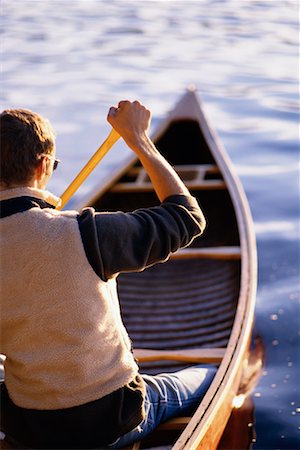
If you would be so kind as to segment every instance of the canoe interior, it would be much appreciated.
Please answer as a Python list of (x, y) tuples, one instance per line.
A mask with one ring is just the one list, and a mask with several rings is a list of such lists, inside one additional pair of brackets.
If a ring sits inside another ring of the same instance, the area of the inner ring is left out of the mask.
[[(239, 233), (234, 210), (230, 196), (227, 189), (203, 189), (191, 188), (191, 193), (196, 197), (204, 212), (207, 223), (205, 233), (192, 243), (192, 247), (223, 246), (239, 246)], [(198, 122), (191, 120), (180, 120), (172, 123), (160, 139), (155, 142), (158, 149), (174, 167), (178, 166), (203, 165), (213, 165), (217, 168), (216, 163), (203, 136)], [(96, 210), (129, 211), (142, 207), (156, 206), (159, 200), (153, 190), (145, 191), (141, 189), (127, 192), (109, 191), (99, 198), (93, 205)], [(222, 174), (218, 171), (208, 171), (204, 175), (204, 180), (211, 181), (223, 181)], [(134, 182), (135, 174), (131, 175), (129, 170), (119, 181), (127, 183)], [(190, 169), (185, 172), (181, 171), (180, 176), (189, 183), (194, 172)], [(138, 161), (136, 167), (141, 166)]]
[[(133, 348), (169, 350), (193, 348), (225, 348), (228, 342), (234, 319), (239, 295), (241, 263), (240, 259), (234, 260), (202, 259), (171, 260), (164, 264), (159, 264), (139, 273), (131, 273), (121, 274), (118, 279), (119, 294), (123, 319), (133, 343)], [(231, 199), (221, 174), (202, 134), (199, 123), (194, 120), (178, 120), (171, 123), (155, 144), (160, 151), (175, 168), (181, 167), (180, 175), (187, 182), (192, 182), (194, 174), (193, 165), (208, 167), (203, 176), (204, 181), (223, 183), (222, 188), (203, 187), (198, 190), (197, 183), (191, 191), (198, 200), (204, 212), (207, 222), (205, 234), (192, 243), (191, 248), (239, 246), (239, 233)], [(129, 190), (112, 189), (99, 198), (93, 205), (96, 210), (131, 211), (137, 208), (157, 205), (159, 202), (153, 189), (144, 189), (142, 184), (141, 189)], [(187, 365), (173, 361), (140, 362), (141, 371), (151, 374), (179, 369)], [(138, 175), (140, 165), (138, 161), (132, 170), (123, 175), (118, 182), (120, 186), (134, 184)]]
[[(119, 291), (123, 318), (133, 343), (134, 348), (143, 348), (165, 350), (174, 350), (192, 348), (223, 348), (227, 345), (235, 315), (236, 305), (239, 292), (239, 262), (233, 261), (224, 262), (203, 259), (190, 261), (171, 261), (162, 265), (154, 266), (139, 274), (122, 274), (119, 278)], [(164, 361), (140, 363), (142, 372), (152, 374), (184, 368), (186, 364)]]

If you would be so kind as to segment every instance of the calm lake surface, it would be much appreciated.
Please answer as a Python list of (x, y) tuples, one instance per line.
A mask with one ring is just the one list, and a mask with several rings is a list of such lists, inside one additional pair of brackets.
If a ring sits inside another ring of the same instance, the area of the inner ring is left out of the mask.
[[(299, 4), (297, 0), (150, 1), (100, 0), (63, 1), (1, 0), (1, 109), (9, 107), (24, 107), (36, 110), (50, 119), (58, 133), (57, 152), (63, 164), (49, 185), (50, 190), (60, 195), (88, 158), (96, 149), (109, 131), (105, 119), (109, 107), (124, 98), (139, 99), (151, 108), (155, 122), (165, 115), (189, 84), (197, 86), (205, 102), (209, 116), (235, 165), (248, 197), (254, 219), (258, 246), (259, 270), (255, 333), (262, 337), (266, 350), (265, 370), (252, 395), (255, 408), (256, 441), (253, 449), (298, 449), (300, 445), (299, 345), (300, 333), (299, 286), (299, 242), (298, 23)], [(80, 190), (77, 199), (106, 177), (127, 153), (122, 145), (117, 145)]]

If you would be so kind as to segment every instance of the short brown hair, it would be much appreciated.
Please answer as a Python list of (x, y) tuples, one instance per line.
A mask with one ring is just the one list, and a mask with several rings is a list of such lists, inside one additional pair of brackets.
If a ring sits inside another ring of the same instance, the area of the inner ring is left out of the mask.
[(43, 154), (49, 154), (53, 153), (55, 142), (55, 136), (49, 121), (36, 113), (26, 109), (6, 109), (0, 115), (1, 152), (0, 183), (6, 186), (27, 184), (34, 176), (34, 172), (39, 163), (40, 156)]

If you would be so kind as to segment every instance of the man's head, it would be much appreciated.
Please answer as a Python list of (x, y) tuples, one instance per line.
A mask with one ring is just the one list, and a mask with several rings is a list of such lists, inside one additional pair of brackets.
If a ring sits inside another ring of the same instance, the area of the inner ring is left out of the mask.
[(48, 120), (29, 110), (23, 109), (10, 109), (3, 111), (0, 115), (1, 151), (0, 182), (1, 186), (8, 188), (18, 186), (24, 186), (32, 184), (32, 180), (37, 177), (41, 179), (40, 187), (44, 187), (46, 183), (51, 175), (53, 168), (53, 157), (55, 153), (55, 138), (53, 130)]

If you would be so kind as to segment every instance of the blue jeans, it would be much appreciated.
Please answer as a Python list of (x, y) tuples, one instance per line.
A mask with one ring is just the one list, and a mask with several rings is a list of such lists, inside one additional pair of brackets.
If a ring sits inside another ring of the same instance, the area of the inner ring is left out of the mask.
[(212, 367), (195, 366), (173, 373), (166, 373), (154, 376), (142, 375), (146, 385), (145, 408), (145, 419), (136, 428), (122, 436), (115, 442), (110, 445), (110, 448), (120, 448), (140, 440), (149, 434), (161, 423), (178, 416), (192, 414), (205, 394), (216, 372), (216, 368)]

